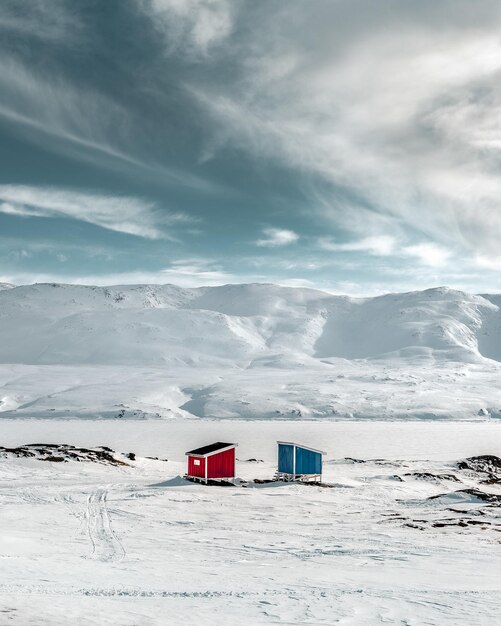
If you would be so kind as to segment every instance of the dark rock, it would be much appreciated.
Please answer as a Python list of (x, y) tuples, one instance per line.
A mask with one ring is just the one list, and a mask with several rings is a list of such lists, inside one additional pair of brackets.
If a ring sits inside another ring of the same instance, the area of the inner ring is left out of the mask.
[(317, 481), (305, 481), (300, 483), (300, 484), (308, 486), (316, 486), (322, 488), (334, 488), (334, 485)]
[(458, 520), (460, 521), (448, 522), (436, 522), (432, 523), (432, 527), (438, 528), (442, 528), (450, 526), (455, 526), (466, 527), (469, 525), (463, 520)]
[(409, 522), (407, 523), (405, 523), (404, 526), (407, 527), (420, 530), (425, 530), (425, 527)]
[(485, 512), (480, 509), (466, 510), (462, 509), (450, 508), (449, 508), (446, 510), (456, 513), (464, 515), (484, 516)]
[(28, 444), (28, 445), (11, 448), (0, 447), (0, 456), (13, 455), (18, 458), (36, 458), (39, 460), (53, 462), (61, 462), (71, 460), (79, 462), (95, 462), (119, 466), (128, 466), (125, 462), (115, 458), (111, 448), (103, 447), (96, 449), (89, 449), (80, 447), (76, 447), (66, 444)]
[(4, 447), (0, 447), (0, 453), (4, 453), (3, 456), (11, 454), (19, 458), (26, 457), (24, 458), (34, 457), (36, 456), (35, 452), (31, 451), (27, 446), (19, 446), (21, 447), (12, 448)]
[(468, 489), (459, 490), (446, 494), (442, 494), (431, 496), (426, 499), (431, 500), (440, 498), (454, 494), (462, 494), (469, 495), (478, 499), (484, 502), (487, 502), (496, 505), (501, 505), (501, 495), (487, 493), (475, 488), (466, 488)]
[(471, 457), (457, 463), (458, 469), (467, 470), (484, 473), (495, 476), (497, 475), (501, 475), (501, 458), (493, 455), (481, 455), (479, 456)]
[(408, 476), (424, 480), (435, 482), (442, 480), (448, 480), (456, 482), (462, 482), (453, 474), (447, 474), (449, 473), (441, 474), (435, 474), (428, 472), (409, 472), (404, 474), (404, 476)]

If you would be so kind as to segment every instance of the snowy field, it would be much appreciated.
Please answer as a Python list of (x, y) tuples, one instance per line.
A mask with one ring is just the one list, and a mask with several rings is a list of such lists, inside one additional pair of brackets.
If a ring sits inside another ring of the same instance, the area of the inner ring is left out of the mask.
[[(443, 288), (363, 299), (345, 298), (317, 291), (264, 285), (228, 285), (214, 288), (182, 289), (171, 285), (96, 287), (49, 284), (2, 289), (0, 302), (0, 626), (220, 624), (469, 625), (495, 625), (501, 612), (501, 459), (501, 296), (468, 294)], [(237, 486), (197, 486), (182, 480), (186, 467), (185, 451), (217, 440), (238, 443)], [(295, 440), (326, 451), (323, 484), (312, 486), (254, 482), (274, 477), (277, 439)], [(466, 460), (479, 455), (495, 455), (494, 461)]]
[[(62, 443), (85, 447), (110, 446), (127, 466), (85, 462), (49, 462), (0, 454), (1, 543), (0, 547), (0, 624), (47, 625), (268, 624), (422, 625), (497, 624), (501, 610), (501, 486), (481, 472), (457, 468), (457, 462), (477, 454), (501, 454), (501, 424), (497, 422), (291, 422), (223, 421), (11, 420), (1, 420), (2, 445), (8, 448), (30, 443)], [(249, 481), (271, 477), (275, 469), (275, 440), (283, 438), (303, 441), (326, 450), (324, 480), (330, 487), (256, 483), (226, 488), (187, 484), (178, 477), (185, 472), (185, 450), (215, 439), (237, 441), (238, 476)], [(121, 453), (136, 452), (134, 462)]]

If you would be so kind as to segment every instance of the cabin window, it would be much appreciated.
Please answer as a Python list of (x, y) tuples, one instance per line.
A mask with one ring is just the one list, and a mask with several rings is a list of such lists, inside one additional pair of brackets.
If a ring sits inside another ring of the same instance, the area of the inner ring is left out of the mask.
[(200, 466), (200, 460), (198, 459), (194, 459), (194, 465), (199, 466)]

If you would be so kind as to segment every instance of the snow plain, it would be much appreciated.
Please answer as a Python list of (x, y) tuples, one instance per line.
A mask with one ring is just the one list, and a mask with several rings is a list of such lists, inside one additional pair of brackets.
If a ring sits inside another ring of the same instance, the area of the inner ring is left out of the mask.
[[(6, 420), (2, 422), (2, 438), (9, 447), (40, 440), (70, 443), (80, 446), (108, 445), (120, 452), (136, 452), (138, 456), (125, 467), (78, 462), (54, 463), (9, 457), (0, 459), (1, 534), (0, 539), (0, 623), (27, 625), (81, 625), (239, 624), (448, 625), (498, 624), (501, 607), (501, 507), (457, 491), (479, 487), (480, 476), (457, 468), (455, 462), (470, 455), (501, 452), (501, 430), (497, 423), (433, 422), (352, 422), (348, 423), (229, 421), (121, 421)], [(275, 440), (287, 436), (320, 445), (326, 450), (324, 480), (333, 487), (273, 484), (226, 488), (187, 484), (178, 477), (185, 472), (184, 449), (210, 438), (238, 440), (238, 474), (242, 479), (271, 478), (275, 469)], [(481, 485), (482, 492), (501, 495), (500, 484)], [(145, 459), (153, 455), (169, 461)]]
[[(227, 624), (458, 625), (496, 625), (501, 613), (501, 483), (489, 476), (458, 468), (458, 461), (479, 454), (501, 455), (501, 296), (473, 296), (444, 288), (365, 299), (345, 298), (311, 290), (262, 285), (235, 285), (187, 290), (171, 286), (90, 287), (54, 284), (19, 287), (0, 285), (0, 446), (14, 447), (35, 442), (113, 448), (126, 466), (74, 461), (50, 462), (0, 452), (0, 626)], [(247, 481), (272, 477), (276, 467), (276, 439), (298, 440), (326, 451), (324, 480), (330, 487), (252, 483), (226, 488), (187, 484), (180, 478), (185, 472), (184, 451), (218, 439), (238, 442), (238, 477)], [(134, 462), (123, 454), (135, 452)]]

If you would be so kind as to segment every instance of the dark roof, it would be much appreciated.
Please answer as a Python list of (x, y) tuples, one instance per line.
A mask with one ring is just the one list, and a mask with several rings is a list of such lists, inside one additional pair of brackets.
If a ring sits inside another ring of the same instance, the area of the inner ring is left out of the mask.
[(221, 442), (217, 442), (212, 444), (208, 445), (186, 452), (186, 455), (197, 455), (201, 456), (213, 453), (221, 449), (228, 448), (237, 444)]

